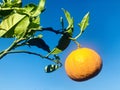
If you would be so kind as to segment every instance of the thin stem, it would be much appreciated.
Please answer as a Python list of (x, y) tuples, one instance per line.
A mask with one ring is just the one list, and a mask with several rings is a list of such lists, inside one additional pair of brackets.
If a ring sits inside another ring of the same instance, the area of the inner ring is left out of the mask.
[(53, 32), (57, 34), (63, 34), (65, 32), (58, 30), (56, 30), (51, 27), (46, 27), (48, 28), (43, 28), (39, 30), (35, 30), (38, 31), (49, 31)]
[(22, 46), (27, 45), (27, 40), (23, 41), (25, 42), (19, 43), (14, 47), (16, 48)]
[(6, 54), (7, 56), (7, 52), (11, 50), (16, 44), (16, 39), (11, 45), (0, 54), (0, 59), (4, 57)]
[(81, 36), (83, 32), (81, 30), (80, 33), (74, 38), (69, 38), (73, 41), (74, 41), (78, 48), (80, 48), (81, 47), (79, 43), (78, 41), (77, 43), (77, 39)]
[[(7, 54), (18, 53), (23, 53), (30, 54), (38, 56), (42, 58), (46, 58), (47, 59), (54, 62), (54, 59), (44, 56), (38, 53), (33, 52), (24, 50), (15, 50), (7, 52)], [(56, 62), (55, 61), (55, 63), (56, 63)]]
[(79, 43), (80, 42), (76, 42), (78, 41), (74, 38), (70, 38), (73, 42), (74, 40), (74, 42), (77, 46), (79, 49), (81, 47)]
[(80, 31), (80, 33), (73, 39), (76, 39), (78, 38), (82, 35), (82, 31)]
[(62, 31), (64, 31), (64, 22), (62, 17), (60, 17), (61, 27), (62, 25)]
[(6, 54), (7, 56), (7, 53), (13, 49), (15, 49), (17, 44), (23, 40), (25, 39), (22, 38), (20, 39), (15, 39), (11, 45), (6, 49), (4, 51), (0, 52), (0, 59), (2, 59)]
[(45, 57), (40, 54), (28, 51), (22, 50), (13, 50), (8, 52), (7, 53), (7, 54), (18, 53), (23, 53), (32, 54), (37, 56), (41, 56), (39, 57), (43, 58)]
[(45, 9), (44, 10), (45, 1), (47, 0), (40, 0), (37, 8), (32, 16), (33, 17), (35, 17), (41, 14)]

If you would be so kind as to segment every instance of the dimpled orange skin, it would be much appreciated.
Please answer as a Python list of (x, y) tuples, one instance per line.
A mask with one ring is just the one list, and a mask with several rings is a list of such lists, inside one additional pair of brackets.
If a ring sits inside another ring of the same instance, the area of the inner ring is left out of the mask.
[(72, 80), (79, 81), (84, 81), (92, 78), (98, 74), (101, 70), (102, 66), (102, 62), (101, 58), (97, 52), (89, 48), (79, 48), (75, 50), (70, 53), (66, 59), (65, 63), (65, 67), (66, 73)]

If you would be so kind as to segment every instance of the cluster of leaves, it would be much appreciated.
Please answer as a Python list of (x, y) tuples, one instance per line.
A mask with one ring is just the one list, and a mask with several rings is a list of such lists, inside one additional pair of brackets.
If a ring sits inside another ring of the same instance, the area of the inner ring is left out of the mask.
[[(76, 41), (77, 38), (81, 35), (88, 25), (89, 17), (89, 13), (88, 13), (83, 17), (82, 21), (78, 24), (81, 29), (79, 34), (74, 38), (72, 38), (74, 27), (74, 21), (70, 14), (67, 10), (62, 9), (65, 15), (68, 25), (65, 29), (63, 20), (62, 16), (60, 20), (62, 27), (62, 31), (58, 30), (55, 30), (51, 27), (44, 28), (40, 26), (40, 14), (45, 11), (45, 0), (40, 0), (39, 4), (37, 5), (33, 4), (29, 4), (23, 7), (22, 6), (22, 1), (20, 0), (3, 0), (3, 1), (0, 5), (0, 37), (3, 38), (15, 38), (14, 42), (6, 49), (0, 52), (0, 59), (1, 59), (6, 55), (12, 53), (24, 53), (33, 54), (52, 61), (55, 62), (55, 65), (49, 65), (46, 67), (45, 68), (46, 72), (51, 72), (56, 70), (63, 65), (62, 64), (60, 61), (60, 57), (57, 55), (61, 52), (67, 48), (71, 40)], [(46, 30), (53, 32), (57, 34), (62, 34), (61, 38), (60, 38), (57, 46), (51, 50), (50, 49), (49, 45), (47, 45), (45, 41), (42, 39), (42, 35), (36, 35), (35, 33), (39, 31), (43, 31)], [(23, 46), (25, 45), (32, 46), (36, 46), (48, 52), (49, 53), (45, 56), (42, 55), (38, 53), (22, 50), (14, 50), (18, 47)], [(54, 56), (54, 58), (49, 58), (50, 54)]]

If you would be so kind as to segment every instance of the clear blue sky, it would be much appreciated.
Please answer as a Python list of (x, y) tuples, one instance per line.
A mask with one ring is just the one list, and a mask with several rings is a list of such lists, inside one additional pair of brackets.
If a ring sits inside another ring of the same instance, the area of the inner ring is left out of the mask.
[[(90, 24), (86, 30), (83, 34), (78, 40), (82, 47), (87, 47), (91, 48), (95, 50), (101, 55), (103, 62), (103, 66), (102, 70), (99, 75), (94, 78), (84, 82), (76, 82), (69, 79), (65, 72), (64, 67), (64, 66), (58, 70), (52, 73), (48, 74), (44, 72), (44, 67), (49, 64), (53, 63), (45, 59), (42, 59), (38, 57), (33, 55), (23, 54), (12, 54), (5, 57), (0, 61), (0, 90), (120, 90), (120, 69), (119, 71), (120, 65), (120, 40), (119, 42), (120, 34), (120, 4), (120, 0), (66, 0), (46, 0), (46, 10), (41, 16), (41, 25), (44, 27), (51, 26), (55, 28), (55, 29), (59, 29), (60, 27), (59, 17), (64, 15), (61, 9), (62, 8), (63, 8), (69, 11), (74, 18), (75, 22), (75, 26), (74, 37), (79, 31), (79, 29), (77, 25), (85, 14), (89, 11), (90, 13)], [(48, 39), (47, 43), (51, 44), (51, 48), (55, 46), (56, 45), (56, 41), (54, 41), (58, 39), (55, 39), (57, 35), (46, 32), (45, 32), (43, 38), (47, 40)], [(72, 50), (76, 49), (76, 45), (75, 44), (71, 42), (69, 46), (64, 52), (60, 54), (61, 60), (64, 65), (64, 62), (67, 56)], [(0, 38), (0, 50), (7, 48), (7, 46), (9, 46), (12, 41), (11, 39), (6, 39)], [(23, 0), (23, 3), (26, 4), (30, 2), (38, 4), (39, 0)], [(47, 54), (43, 51), (34, 47), (33, 49), (38, 52), (40, 51), (43, 54)], [(32, 48), (29, 49), (30, 48), (24, 47), (26, 48), (30, 50), (32, 50)]]

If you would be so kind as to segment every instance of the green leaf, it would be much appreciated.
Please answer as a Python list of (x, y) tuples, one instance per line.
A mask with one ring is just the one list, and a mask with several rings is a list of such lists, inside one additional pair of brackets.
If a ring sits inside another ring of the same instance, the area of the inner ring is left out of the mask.
[[(16, 25), (22, 20), (24, 19), (26, 15), (21, 15), (17, 13), (16, 13), (14, 14), (13, 14), (3, 19), (3, 20), (0, 25), (0, 37), (12, 38), (14, 34), (14, 30)], [(24, 24), (23, 25), (24, 27)]]
[(11, 8), (18, 7), (22, 7), (22, 0), (3, 0), (3, 3), (0, 4), (0, 7), (3, 8)]
[(44, 40), (38, 37), (34, 38), (33, 38), (29, 40), (28, 40), (27, 44), (30, 46), (35, 46), (44, 50), (48, 52), (50, 52), (49, 46), (48, 46)]
[(21, 7), (22, 5), (22, 1), (20, 0), (4, 0), (2, 4), (1, 2), (0, 9), (0, 15), (1, 17), (0, 18), (4, 17), (8, 15), (10, 15), (11, 11), (12, 13), (14, 9), (15, 11), (16, 7), (17, 9)]
[(46, 0), (40, 0), (40, 4), (39, 4), (38, 8), (40, 11), (41, 13), (44, 9), (44, 8)]
[(56, 47), (46, 56), (49, 56), (51, 54), (57, 54), (63, 51)]
[(71, 27), (72, 29), (73, 27), (73, 25), (74, 21), (70, 14), (67, 10), (63, 9), (62, 9), (64, 12), (66, 18), (68, 22), (68, 27), (67, 28)]
[(67, 33), (63, 34), (63, 35), (60, 39), (57, 46), (51, 51), (51, 54), (56, 54), (60, 53), (67, 48), (70, 43), (71, 40), (68, 38), (72, 37)]
[(35, 17), (42, 13), (45, 9), (45, 4), (46, 0), (40, 0), (39, 4), (37, 8), (33, 14), (32, 17)]
[(15, 0), (11, 2), (14, 3), (15, 7), (17, 4), (17, 7), (21, 7), (22, 5), (22, 0)]
[(2, 18), (10, 14), (13, 10), (12, 9), (10, 10), (0, 10), (0, 18)]
[(28, 32), (26, 36), (29, 37), (31, 37), (36, 31), (37, 30), (41, 30), (40, 21), (40, 17), (38, 16), (30, 19), (30, 23), (28, 27)]
[(83, 17), (82, 21), (77, 25), (80, 27), (80, 33), (74, 38), (73, 39), (75, 40), (80, 37), (89, 24), (89, 12)]
[(40, 17), (38, 16), (39, 17), (31, 18), (30, 20), (30, 24), (28, 28), (35, 31), (36, 30), (41, 29), (40, 24)]
[(68, 25), (65, 31), (64, 32), (64, 33), (61, 37), (59, 41), (57, 46), (46, 56), (49, 56), (51, 54), (59, 54), (60, 53), (67, 48), (70, 43), (71, 40), (69, 39), (72, 37), (73, 31), (73, 26), (74, 28), (73, 22), (74, 22), (72, 17), (71, 19), (71, 16), (69, 12), (65, 10), (64, 9), (64, 13), (68, 22)]
[[(38, 30), (40, 22), (39, 19), (40, 21), (39, 17), (35, 17), (33, 18), (29, 17), (29, 14), (37, 7), (33, 4), (28, 4), (30, 5), (25, 6), (24, 11), (19, 11), (8, 16), (9, 17), (4, 18), (0, 25), (0, 37), (4, 37), (9, 38), (17, 37), (18, 38), (23, 37), (28, 30), (29, 29), (33, 28), (37, 28)], [(31, 18), (31, 22), (30, 20)]]
[[(33, 4), (30, 4), (26, 5), (23, 9), (25, 10), (21, 11), (20, 12), (21, 13), (23, 13), (29, 15), (30, 17), (32, 13), (34, 13), (37, 7), (37, 6)], [(18, 11), (19, 13), (19, 9)]]
[(45, 71), (46, 73), (50, 73), (58, 69), (59, 68), (61, 67), (58, 65), (50, 65), (52, 64), (48, 65), (45, 67)]
[(12, 0), (11, 3), (11, 7), (21, 7), (22, 5), (22, 0)]
[(85, 32), (84, 31), (87, 27), (89, 24), (89, 11), (83, 18), (81, 22), (78, 24), (81, 29), (81, 32)]
[(18, 38), (24, 37), (28, 29), (26, 28), (28, 27), (30, 23), (29, 18), (27, 15), (26, 17), (21, 20), (16, 26), (14, 30), (14, 35), (17, 39)]

